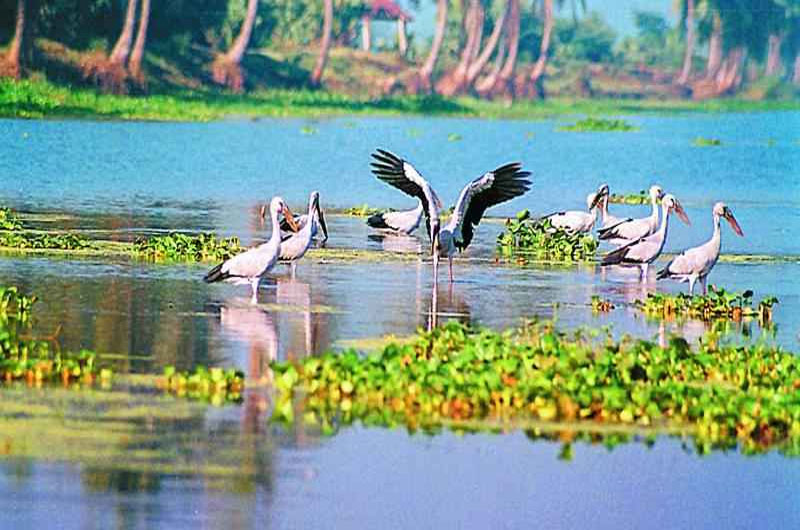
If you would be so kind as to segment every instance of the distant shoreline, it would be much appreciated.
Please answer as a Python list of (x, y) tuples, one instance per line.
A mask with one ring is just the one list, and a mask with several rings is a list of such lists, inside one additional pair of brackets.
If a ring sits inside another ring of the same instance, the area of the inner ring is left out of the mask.
[(207, 91), (199, 92), (181, 91), (143, 96), (123, 96), (103, 94), (92, 90), (51, 84), (43, 81), (16, 81), (2, 80), (0, 84), (0, 118), (45, 119), (78, 119), (128, 121), (205, 122), (241, 118), (313, 118), (355, 116), (415, 116), (537, 120), (565, 116), (755, 112), (800, 110), (800, 100), (768, 100), (758, 101), (730, 98), (701, 101), (644, 99), (575, 99), (559, 98), (517, 101), (511, 105), (501, 101), (488, 101), (470, 97), (444, 98), (437, 96), (400, 96), (369, 100), (325, 91), (298, 90), (278, 90), (260, 91), (243, 95)]

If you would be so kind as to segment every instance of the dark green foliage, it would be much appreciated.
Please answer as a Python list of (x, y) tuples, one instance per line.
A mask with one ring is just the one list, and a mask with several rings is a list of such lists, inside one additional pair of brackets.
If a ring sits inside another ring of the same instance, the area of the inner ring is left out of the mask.
[(421, 427), (430, 433), (443, 426), (488, 420), (558, 422), (563, 430), (580, 433), (604, 425), (610, 430), (630, 425), (653, 433), (678, 431), (693, 435), (700, 451), (740, 446), (747, 453), (778, 448), (797, 455), (800, 435), (800, 357), (767, 345), (692, 348), (682, 339), (674, 339), (664, 348), (648, 341), (589, 339), (580, 333), (569, 335), (556, 331), (550, 323), (531, 324), (514, 333), (475, 329), (451, 321), (444, 327), (420, 334), (412, 344), (386, 346), (383, 350), (364, 357), (353, 351), (272, 364), (278, 394), (273, 419), (294, 422), (292, 399), (296, 395), (303, 400), (304, 421), (323, 425), (323, 432), (332, 432), (333, 423), (349, 424), (357, 420), (366, 425)]
[(753, 292), (749, 290), (742, 293), (729, 292), (711, 285), (707, 295), (691, 295), (680, 293), (675, 295), (667, 293), (649, 293), (646, 299), (637, 301), (636, 306), (649, 315), (668, 319), (685, 317), (700, 319), (709, 321), (722, 319), (739, 321), (746, 318), (758, 318), (763, 324), (771, 321), (773, 304), (778, 303), (778, 298), (772, 296), (762, 299), (754, 308), (752, 298)]
[(721, 139), (711, 138), (698, 137), (693, 140), (692, 146), (700, 147), (721, 146), (722, 144)]
[(188, 261), (193, 262), (216, 261), (223, 261), (237, 254), (243, 250), (237, 237), (224, 238), (217, 238), (215, 234), (203, 233), (194, 235), (172, 232), (166, 235), (137, 238), (134, 242), (134, 253), (143, 258), (155, 261)]
[(505, 224), (505, 229), (497, 238), (498, 249), (504, 254), (509, 255), (513, 254), (520, 258), (531, 257), (544, 260), (571, 261), (581, 261), (594, 259), (598, 245), (596, 240), (590, 234), (572, 233), (554, 228), (548, 219), (536, 220), (530, 218), (529, 210), (525, 210), (518, 213), (515, 219), (508, 219)]
[(644, 190), (642, 190), (638, 193), (634, 194), (611, 194), (609, 198), (610, 203), (637, 205), (649, 204), (650, 200), (648, 193)]

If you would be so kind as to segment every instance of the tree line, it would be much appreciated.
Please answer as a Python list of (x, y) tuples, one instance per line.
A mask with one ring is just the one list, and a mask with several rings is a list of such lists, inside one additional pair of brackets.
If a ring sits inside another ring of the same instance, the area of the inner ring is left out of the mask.
[[(0, 0), (0, 38), (9, 42), (0, 65), (0, 75), (19, 77), (35, 65), (34, 39), (43, 38), (65, 43), (76, 49), (96, 48), (98, 38), (109, 44), (83, 60), (85, 75), (107, 91), (124, 92), (129, 85), (145, 83), (143, 61), (149, 42), (178, 43), (190, 54), (194, 46), (212, 50), (208, 68), (212, 82), (238, 92), (247, 86), (242, 62), (248, 49), (288, 45), (315, 49), (316, 59), (306, 82), (313, 87), (322, 83), (330, 49), (333, 45), (354, 46), (359, 33), (369, 32), (369, 17), (402, 18), (386, 0)], [(545, 97), (544, 83), (550, 61), (581, 51), (589, 62), (610, 60), (615, 35), (595, 13), (579, 18), (588, 10), (584, 0), (527, 0), (437, 0), (431, 43), (418, 43), (408, 51), (403, 25), (398, 26), (399, 49), (407, 61), (405, 71), (386, 76), (385, 92), (436, 93), (446, 96), (469, 94), (490, 98)], [(679, 52), (682, 57), (669, 74), (669, 82), (698, 98), (729, 94), (739, 89), (748, 71), (761, 67), (761, 76), (783, 76), (800, 85), (800, 0), (677, 0), (680, 27), (670, 29), (663, 18), (647, 13), (637, 13), (638, 36), (619, 45), (629, 60), (669, 68)], [(556, 12), (571, 11), (572, 21), (557, 20)]]

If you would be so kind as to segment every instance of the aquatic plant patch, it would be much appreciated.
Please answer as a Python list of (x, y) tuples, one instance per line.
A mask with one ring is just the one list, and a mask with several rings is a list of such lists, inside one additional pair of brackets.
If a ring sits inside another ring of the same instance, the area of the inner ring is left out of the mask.
[(245, 383), (245, 377), (242, 371), (214, 367), (196, 366), (192, 372), (177, 372), (173, 366), (167, 366), (164, 371), (164, 379), (159, 383), (165, 389), (179, 397), (186, 397), (204, 400), (219, 405), (226, 401), (240, 402)]
[(724, 319), (738, 321), (750, 318), (756, 318), (762, 323), (769, 323), (772, 319), (773, 305), (779, 302), (775, 296), (766, 297), (754, 305), (752, 291), (748, 290), (741, 293), (726, 291), (711, 285), (707, 295), (697, 295), (691, 296), (685, 293), (674, 294), (666, 293), (649, 293), (645, 299), (636, 301), (635, 306), (650, 316), (667, 319), (682, 318), (694, 318), (708, 321)]
[(714, 138), (696, 137), (692, 143), (693, 146), (702, 147), (721, 146), (722, 142), (720, 139)]
[(692, 347), (682, 338), (673, 338), (665, 348), (648, 341), (628, 339), (616, 342), (608, 335), (592, 338), (586, 332), (560, 333), (549, 323), (531, 323), (512, 333), (475, 329), (453, 322), (430, 332), (420, 332), (416, 341), (403, 345), (392, 344), (366, 357), (352, 351), (272, 364), (277, 394), (273, 420), (294, 422), (294, 399), (303, 400), (304, 421), (325, 423), (403, 424), (412, 428), (435, 429), (449, 423), (480, 420), (572, 422), (577, 433), (582, 426), (637, 426), (653, 433), (678, 431), (693, 435), (702, 446), (727, 448), (739, 446), (748, 453), (778, 448), (800, 455), (800, 357), (769, 345)]
[(243, 250), (238, 238), (234, 237), (226, 238), (219, 238), (215, 235), (210, 233), (190, 234), (172, 232), (165, 235), (153, 236), (137, 238), (134, 242), (133, 247), (136, 256), (155, 261), (187, 261), (192, 262), (215, 261), (223, 261), (237, 254)]
[(638, 128), (623, 120), (619, 119), (610, 119), (589, 117), (573, 124), (559, 127), (557, 130), (567, 132), (626, 132), (639, 130)]
[(82, 236), (71, 233), (46, 233), (27, 231), (18, 215), (11, 208), (1, 207), (0, 212), (0, 247), (23, 249), (42, 249), (75, 250), (87, 249), (92, 247), (92, 242)]
[(348, 216), (363, 217), (369, 217), (369, 216), (385, 212), (386, 210), (371, 207), (366, 204), (363, 205), (345, 208), (342, 212), (343, 214)]
[(639, 193), (631, 194), (611, 194), (609, 197), (609, 202), (618, 204), (641, 205), (650, 203), (650, 198), (645, 190), (641, 190)]
[(545, 260), (568, 261), (583, 261), (595, 259), (598, 242), (590, 234), (574, 233), (554, 228), (548, 219), (542, 220), (531, 219), (528, 209), (518, 213), (515, 219), (507, 219), (504, 231), (499, 234), (497, 240), (497, 246), (501, 253), (508, 255), (516, 254), (520, 258), (524, 260), (528, 257)]

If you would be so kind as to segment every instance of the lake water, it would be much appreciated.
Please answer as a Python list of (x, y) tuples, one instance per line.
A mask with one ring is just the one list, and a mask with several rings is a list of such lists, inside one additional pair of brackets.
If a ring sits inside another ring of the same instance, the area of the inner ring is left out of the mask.
[[(302, 424), (289, 429), (269, 423), (270, 394), (249, 391), (242, 404), (211, 408), (162, 396), (27, 390), (0, 387), (0, 527), (55, 525), (85, 528), (214, 527), (523, 527), (535, 522), (548, 527), (795, 527), (800, 523), (799, 462), (776, 453), (751, 458), (735, 453), (696, 454), (689, 442), (663, 437), (651, 447), (639, 440), (612, 449), (577, 441), (571, 462), (558, 459), (562, 443), (532, 439), (524, 433), (411, 435), (404, 430), (344, 427), (332, 438)], [(414, 202), (370, 176), (369, 153), (380, 145), (408, 157), (432, 181), (443, 198), (454, 199), (464, 181), (506, 161), (519, 160), (535, 174), (530, 194), (490, 212), (507, 216), (525, 207), (537, 214), (582, 206), (586, 194), (606, 181), (614, 192), (635, 192), (657, 182), (682, 200), (694, 224), (671, 223), (667, 251), (704, 241), (710, 234), (710, 207), (717, 199), (729, 203), (747, 236), (740, 239), (723, 226), (724, 252), (789, 257), (789, 262), (718, 263), (709, 281), (733, 290), (753, 289), (758, 297), (776, 294), (775, 330), (765, 338), (800, 352), (800, 226), (800, 112), (783, 113), (629, 117), (640, 132), (592, 134), (554, 132), (561, 120), (529, 122), (407, 118), (231, 121), (208, 124), (178, 124), (0, 121), (0, 202), (29, 212), (64, 212), (57, 225), (117, 240), (165, 229), (212, 230), (254, 243), (267, 235), (256, 217), (259, 205), (278, 192), (303, 211), (309, 190), (319, 189), (325, 206), (411, 206)], [(295, 280), (283, 269), (261, 290), (259, 307), (246, 304), (246, 288), (200, 283), (205, 265), (155, 265), (125, 260), (0, 256), (0, 282), (39, 295), (37, 331), (46, 336), (62, 322), (61, 344), (67, 349), (90, 348), (103, 353), (118, 372), (152, 372), (172, 363), (186, 369), (196, 363), (237, 366), (254, 376), (268, 375), (268, 362), (350, 346), (390, 333), (403, 336), (448, 317), (503, 329), (518, 324), (523, 317), (553, 317), (565, 328), (611, 324), (615, 332), (658, 339), (675, 332), (694, 340), (706, 330), (701, 322), (661, 325), (643, 318), (628, 305), (656, 285), (637, 286), (628, 273), (587, 266), (521, 268), (494, 262), (494, 240), (502, 225), (485, 221), (465, 258), (457, 261), (455, 285), (440, 284), (434, 303), (428, 262), (301, 263)], [(426, 240), (373, 240), (360, 218), (330, 217), (331, 247), (416, 252)], [(594, 293), (619, 305), (615, 311), (595, 317), (588, 306)], [(721, 138), (722, 147), (696, 148), (690, 144), (698, 136)], [(763, 332), (751, 324), (730, 340), (758, 340)], [(612, 206), (612, 213), (645, 215), (648, 208)], [(684, 286), (660, 282), (657, 288), (676, 291)]]

